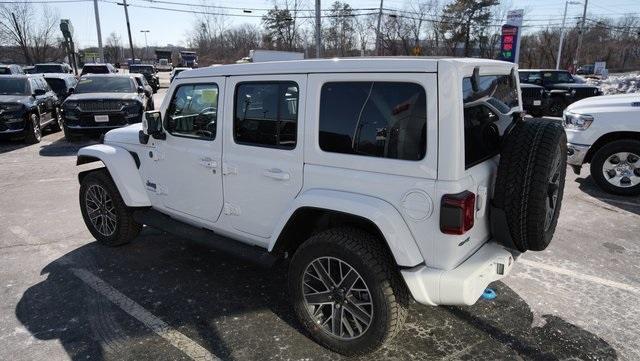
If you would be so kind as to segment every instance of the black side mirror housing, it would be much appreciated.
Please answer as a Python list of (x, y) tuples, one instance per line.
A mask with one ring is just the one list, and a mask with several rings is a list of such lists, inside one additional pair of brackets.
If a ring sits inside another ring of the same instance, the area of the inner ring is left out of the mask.
[(143, 133), (156, 139), (166, 139), (166, 135), (163, 131), (162, 126), (162, 117), (160, 111), (147, 111), (143, 120), (142, 125), (142, 129)]
[(43, 89), (35, 89), (34, 92), (34, 96), (41, 96), (46, 94), (46, 91)]
[(137, 93), (144, 93), (145, 89), (143, 88), (145, 87), (139, 86), (137, 88)]
[(68, 94), (73, 94), (75, 92), (75, 88), (72, 87), (68, 89)]

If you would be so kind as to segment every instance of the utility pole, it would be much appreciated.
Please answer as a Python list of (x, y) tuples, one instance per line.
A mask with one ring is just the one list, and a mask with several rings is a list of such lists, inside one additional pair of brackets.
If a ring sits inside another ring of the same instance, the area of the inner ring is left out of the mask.
[(566, 0), (565, 3), (564, 12), (561, 30), (560, 37), (558, 52), (556, 64), (556, 70), (558, 70), (560, 66), (561, 58), (562, 54), (563, 44), (565, 33), (565, 25), (567, 10), (569, 4), (574, 5), (580, 4), (580, 2)]
[(121, 3), (116, 3), (119, 5), (123, 6), (124, 8), (126, 20), (128, 35), (129, 43), (131, 51), (131, 59), (132, 63), (135, 63), (135, 57), (134, 48), (132, 40), (130, 24), (128, 13), (128, 6), (126, 0), (122, 0), (124, 1)]
[(321, 50), (321, 0), (316, 0), (315, 5), (315, 17), (316, 25), (315, 23), (316, 29), (315, 27), (316, 53), (316, 58), (320, 58)]
[(101, 33), (100, 18), (99, 13), (98, 0), (94, 0), (94, 10), (96, 23), (97, 35), (99, 52), (99, 56), (102, 62), (105, 62), (104, 55), (104, 51), (102, 41)]
[(584, 28), (586, 20), (586, 16), (587, 10), (588, 0), (584, 0), (584, 6), (582, 20), (580, 28), (580, 31), (578, 35), (578, 40), (576, 48), (575, 56), (573, 62), (574, 67), (573, 68), (573, 72), (577, 69), (580, 50), (583, 38)]
[(381, 44), (380, 45), (381, 40), (380, 32), (381, 26), (381, 20), (383, 12), (383, 0), (380, 0), (380, 5), (378, 17), (377, 22), (376, 33), (376, 37), (375, 54), (380, 56)]
[(151, 31), (147, 30), (140, 30), (140, 32), (144, 33), (145, 41), (145, 54), (144, 54), (147, 59), (148, 59), (148, 47), (147, 34)]

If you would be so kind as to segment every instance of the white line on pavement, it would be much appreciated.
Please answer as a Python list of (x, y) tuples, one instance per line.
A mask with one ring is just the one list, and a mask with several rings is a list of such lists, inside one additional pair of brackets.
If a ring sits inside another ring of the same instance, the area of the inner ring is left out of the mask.
[(529, 266), (546, 270), (552, 272), (595, 283), (610, 287), (616, 288), (640, 295), (640, 288), (635, 287), (627, 284), (614, 281), (594, 276), (588, 275), (573, 271), (530, 260), (520, 258), (518, 262)]
[(141, 322), (153, 331), (194, 360), (199, 361), (208, 361), (219, 360), (216, 356), (183, 334), (172, 328), (168, 324), (152, 314), (137, 303), (120, 292), (95, 275), (85, 269), (71, 269), (73, 273), (90, 287), (105, 297), (124, 311)]

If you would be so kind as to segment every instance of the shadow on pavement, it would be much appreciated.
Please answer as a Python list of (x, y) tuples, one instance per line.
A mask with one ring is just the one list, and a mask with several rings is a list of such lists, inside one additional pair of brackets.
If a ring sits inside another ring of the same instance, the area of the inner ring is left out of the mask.
[(578, 188), (585, 193), (606, 203), (614, 207), (619, 208), (632, 213), (640, 215), (640, 197), (636, 196), (622, 196), (608, 193), (599, 188), (590, 174), (586, 177), (579, 177), (574, 180), (579, 184)]
[[(231, 260), (227, 256), (200, 246), (174, 238), (146, 227), (136, 241), (122, 247), (108, 248), (94, 242), (81, 247), (61, 257), (44, 268), (45, 280), (27, 289), (16, 307), (16, 316), (35, 339), (59, 341), (71, 359), (130, 360), (168, 360), (187, 359), (186, 355), (88, 286), (73, 273), (74, 268), (87, 270), (223, 360), (313, 359), (341, 359), (341, 357), (322, 348), (303, 335), (293, 317), (286, 293), (286, 270), (283, 265), (267, 270)], [(383, 359), (388, 360), (440, 359), (444, 357), (455, 359), (518, 359), (535, 360), (578, 359), (617, 359), (616, 351), (602, 339), (555, 316), (543, 315), (534, 321), (534, 316), (526, 302), (504, 284), (495, 283), (498, 298), (492, 301), (481, 300), (472, 307), (429, 307), (413, 304), (404, 330), (388, 347), (361, 360)]]
[(79, 149), (85, 146), (98, 143), (93, 139), (83, 138), (82, 140), (71, 142), (68, 141), (63, 137), (49, 144), (43, 144), (40, 149), (39, 154), (41, 156), (53, 157), (60, 156), (72, 156), (76, 155)]

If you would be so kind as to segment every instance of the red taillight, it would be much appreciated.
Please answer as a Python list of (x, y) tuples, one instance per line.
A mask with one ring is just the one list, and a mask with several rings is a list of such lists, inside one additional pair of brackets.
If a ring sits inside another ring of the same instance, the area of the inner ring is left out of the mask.
[(441, 231), (446, 234), (451, 234), (460, 235), (472, 228), (474, 224), (475, 204), (475, 194), (468, 191), (464, 191), (456, 194), (448, 194), (443, 196), (441, 201), (440, 224)]

